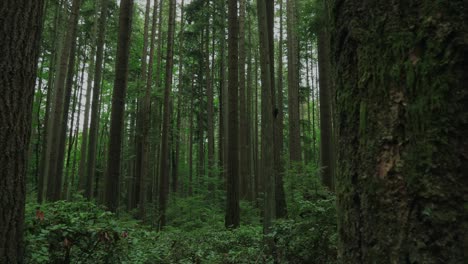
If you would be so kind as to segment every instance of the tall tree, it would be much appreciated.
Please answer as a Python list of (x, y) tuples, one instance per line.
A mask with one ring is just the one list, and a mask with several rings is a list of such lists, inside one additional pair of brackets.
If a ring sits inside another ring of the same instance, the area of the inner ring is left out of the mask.
[[(148, 52), (148, 32), (151, 0), (147, 0), (146, 3), (143, 34), (143, 48), (141, 58), (141, 66), (140, 77), (138, 81), (138, 90), (139, 96), (138, 100), (135, 137), (136, 162), (135, 173), (135, 179), (132, 179), (130, 185), (132, 185), (131, 191), (129, 195), (130, 199), (129, 203), (132, 210), (138, 203), (140, 210), (140, 217), (143, 212), (144, 201), (140, 200), (145, 198), (145, 190), (141, 191), (141, 187), (145, 188), (149, 173), (148, 164), (148, 155), (144, 155), (148, 153), (149, 147), (144, 145), (144, 141), (148, 140), (147, 136), (150, 127), (149, 118), (147, 119), (146, 112), (149, 116), (150, 106), (149, 108), (150, 101), (146, 101), (151, 99), (147, 97), (146, 90), (148, 89), (147, 85), (143, 85), (152, 78), (147, 78), (147, 71), (151, 74), (152, 72), (147, 70)], [(153, 13), (152, 25), (154, 24), (158, 17)], [(154, 3), (153, 9), (157, 9), (157, 3)], [(152, 26), (152, 34), (156, 27)], [(154, 36), (153, 36), (151, 40), (153, 42)], [(153, 49), (153, 44), (151, 46)]]
[(179, 43), (179, 55), (178, 84), (177, 114), (176, 125), (174, 138), (175, 142), (175, 149), (173, 165), (172, 172), (172, 191), (176, 192), (178, 188), (179, 180), (178, 174), (180, 150), (181, 134), (181, 123), (182, 119), (181, 114), (182, 103), (183, 97), (182, 98), (183, 80), (184, 73), (183, 70), (183, 56), (184, 52), (183, 47), (183, 39), (185, 22), (184, 19), (184, 1), (182, 0), (180, 10), (181, 8), (180, 20)]
[(239, 165), (238, 142), (238, 66), (238, 33), (239, 29), (238, 22), (238, 15), (237, 0), (228, 0), (228, 114), (227, 118), (228, 124), (227, 162), (227, 203), (225, 221), (225, 226), (228, 228), (237, 228), (240, 224), (239, 190)]
[(96, 57), (94, 73), (94, 82), (91, 109), (91, 120), (89, 130), (89, 144), (87, 149), (88, 153), (87, 160), (85, 186), (86, 184), (85, 193), (86, 197), (90, 200), (93, 196), (93, 189), (95, 177), (96, 158), (99, 121), (99, 109), (101, 89), (101, 82), (103, 67), (104, 51), (105, 33), (106, 29), (107, 11), (108, 0), (101, 0), (101, 4), (98, 31)]
[(60, 143), (63, 129), (61, 128), (68, 122), (63, 122), (64, 117), (63, 116), (65, 101), (65, 81), (69, 67), (73, 71), (73, 65), (69, 65), (69, 59), (73, 44), (75, 41), (76, 32), (79, 16), (80, 0), (73, 0), (70, 15), (68, 19), (68, 26), (64, 41), (64, 45), (60, 51), (59, 60), (59, 66), (57, 70), (57, 74), (54, 85), (55, 91), (53, 103), (48, 128), (49, 130), (47, 143), (48, 145), (46, 154), (48, 158), (48, 161), (45, 166), (45, 175), (47, 175), (47, 187), (46, 198), (50, 201), (55, 201), (60, 199), (62, 184), (62, 177), (58, 173), (62, 172), (58, 167), (64, 163), (59, 160), (63, 160), (63, 155), (60, 155)]
[(460, 263), (466, 262), (467, 230), (466, 212), (467, 196), (468, 147), (466, 138), (468, 134), (467, 51), (465, 24), (466, 11), (462, 8), (465, 1), (433, 2), (424, 1), (402, 2), (375, 1), (371, 4), (349, 0), (333, 3), (331, 45), (332, 63), (336, 80), (336, 115), (338, 119), (339, 153), (336, 183), (338, 214), (339, 256), (343, 263)]
[(331, 99), (330, 93), (331, 89), (330, 84), (330, 55), (328, 37), (325, 29), (322, 29), (318, 36), (318, 53), (319, 73), (320, 77), (319, 81), (320, 119), (320, 158), (321, 176), (323, 184), (333, 191), (333, 172), (334, 168), (333, 163), (332, 126), (331, 107)]
[(272, 222), (276, 215), (275, 190), (275, 183), (274, 144), (275, 125), (274, 124), (274, 100), (272, 90), (273, 85), (270, 78), (274, 73), (271, 66), (271, 50), (270, 39), (269, 35), (270, 31), (269, 26), (273, 26), (268, 21), (268, 12), (271, 12), (265, 0), (259, 0), (257, 4), (259, 37), (260, 47), (260, 54), (261, 74), (262, 88), (261, 92), (262, 96), (261, 113), (261, 160), (262, 164), (261, 169), (262, 178), (265, 190), (265, 197), (263, 219), (264, 232), (268, 233), (272, 224)]
[(288, 119), (289, 127), (289, 151), (290, 161), (295, 162), (301, 162), (301, 151), (300, 128), (299, 103), (299, 89), (298, 72), (299, 74), (298, 65), (298, 41), (296, 29), (297, 25), (296, 18), (296, 0), (287, 0), (287, 33), (288, 81), (288, 105), (289, 121)]
[[(153, 70), (153, 63), (155, 42), (157, 14), (157, 0), (155, 0), (153, 6), (153, 16), (152, 20), (149, 58), (148, 67), (148, 72), (146, 82), (146, 87), (143, 99), (141, 122), (142, 135), (141, 144), (141, 162), (140, 167), (139, 198), (139, 208), (140, 218), (144, 219), (145, 213), (145, 209), (146, 187), (148, 184), (150, 177), (150, 164), (149, 160), (150, 156), (150, 144), (149, 140), (150, 124), (150, 116), (151, 94)], [(146, 76), (143, 72), (145, 66), (142, 62), (142, 76)], [(146, 51), (144, 51), (144, 61), (146, 61)]]
[(170, 110), (169, 106), (170, 100), (170, 95), (172, 86), (173, 68), (174, 38), (175, 22), (176, 4), (176, 0), (169, 0), (169, 14), (167, 43), (167, 57), (165, 77), (164, 102), (161, 147), (160, 172), (159, 204), (160, 219), (159, 226), (160, 230), (166, 225), (166, 211), (169, 189), (169, 171), (170, 167), (169, 152), (169, 128)]
[(4, 38), (0, 42), (0, 89), (1, 96), (0, 101), (0, 150), (0, 191), (1, 195), (0, 204), (0, 263), (23, 263), (24, 252), (23, 233), (25, 197), (25, 183), (27, 163), (27, 156), (30, 136), (35, 79), (37, 72), (37, 66), (44, 1), (5, 0), (0, 5), (0, 35)]
[(107, 171), (105, 181), (104, 202), (108, 209), (114, 212), (117, 210), (119, 203), (119, 181), (121, 172), (120, 168), (121, 160), (121, 152), (123, 125), (123, 118), (128, 77), (128, 66), (131, 34), (132, 28), (133, 4), (133, 0), (123, 0), (120, 2), (119, 25), (119, 30), (117, 46), (117, 54), (116, 58), (114, 86), (112, 100), (110, 136), (108, 155)]
[(284, 122), (283, 101), (283, 0), (279, 0), (279, 12), (280, 36), (278, 46), (278, 63), (276, 89), (277, 102), (276, 103), (276, 111), (277, 111), (275, 123), (275, 145), (274, 143), (275, 151), (275, 173), (276, 177), (275, 184), (275, 193), (276, 215), (277, 218), (283, 218), (287, 216), (287, 209), (283, 181), (283, 176), (285, 172), (285, 166), (282, 158), (284, 141), (283, 122)]

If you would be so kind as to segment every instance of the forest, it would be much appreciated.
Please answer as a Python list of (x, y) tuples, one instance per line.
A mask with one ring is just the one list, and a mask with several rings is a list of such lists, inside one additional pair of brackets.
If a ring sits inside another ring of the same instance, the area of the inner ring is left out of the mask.
[(33, 263), (188, 263), (421, 264), (464, 264), (468, 259), (468, 46), (466, 1), (295, 0), (0, 0), (0, 264)]

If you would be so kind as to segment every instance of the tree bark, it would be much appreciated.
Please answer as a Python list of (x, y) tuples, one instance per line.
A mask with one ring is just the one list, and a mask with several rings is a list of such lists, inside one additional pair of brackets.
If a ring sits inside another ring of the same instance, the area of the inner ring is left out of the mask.
[(285, 173), (285, 166), (282, 158), (283, 152), (284, 139), (283, 125), (284, 127), (283, 97), (283, 0), (279, 0), (280, 12), (279, 16), (280, 22), (280, 37), (278, 46), (278, 58), (277, 81), (277, 89), (276, 93), (277, 99), (276, 109), (277, 113), (275, 125), (276, 132), (275, 137), (275, 168), (276, 172), (275, 187), (275, 195), (276, 217), (279, 218), (285, 218), (287, 215), (287, 209), (283, 183), (283, 177)]
[(60, 154), (60, 143), (62, 131), (63, 114), (65, 101), (65, 81), (67, 74), (68, 67), (73, 67), (74, 65), (68, 65), (71, 50), (76, 34), (76, 30), (79, 16), (80, 0), (73, 0), (70, 15), (68, 21), (68, 29), (64, 39), (64, 45), (60, 52), (59, 59), (59, 66), (57, 70), (57, 74), (54, 85), (55, 91), (54, 103), (51, 110), (48, 128), (49, 128), (47, 144), (48, 144), (47, 151), (48, 162), (45, 165), (45, 175), (47, 175), (47, 186), (46, 199), (49, 201), (56, 201), (60, 199), (62, 184), (62, 176), (57, 174), (61, 171), (59, 171), (58, 167), (61, 163), (63, 165), (59, 160), (64, 158)]
[(170, 102), (170, 96), (172, 84), (173, 70), (174, 31), (175, 27), (176, 0), (169, 0), (169, 10), (168, 33), (167, 38), (168, 42), (167, 47), (165, 80), (163, 117), (161, 145), (160, 174), (159, 197), (159, 227), (160, 231), (166, 224), (166, 210), (169, 191), (169, 171), (170, 167), (169, 138), (169, 122), (171, 110), (169, 106)]
[(105, 180), (104, 203), (110, 211), (115, 212), (119, 205), (119, 183), (121, 171), (121, 156), (123, 121), (123, 117), (125, 106), (125, 101), (128, 78), (128, 66), (131, 34), (132, 28), (133, 4), (133, 0), (122, 0), (120, 4), (119, 23), (119, 29), (115, 69), (114, 90), (113, 89), (111, 116), (110, 137), (108, 155), (107, 171)]
[(406, 2), (372, 1), (374, 2), (346, 1), (334, 2), (332, 18), (331, 51), (336, 81), (336, 112), (338, 119), (339, 151), (336, 185), (338, 211), (339, 258), (342, 263), (466, 263), (468, 250), (466, 210), (462, 205), (468, 203), (468, 144), (466, 140), (468, 134), (467, 51), (464, 27), (467, 23), (460, 18), (466, 17), (463, 1), (437, 2), (418, 1)]
[(320, 163), (322, 183), (330, 190), (334, 190), (333, 177), (334, 168), (333, 163), (333, 151), (332, 138), (333, 136), (332, 129), (330, 87), (330, 55), (328, 38), (325, 29), (322, 29), (318, 37), (318, 51), (319, 73), (320, 77), (319, 82), (320, 86), (319, 89), (320, 111), (320, 138), (321, 136), (320, 145)]
[(262, 163), (261, 170), (262, 177), (265, 185), (265, 195), (263, 221), (264, 233), (268, 233), (276, 214), (275, 192), (276, 180), (275, 172), (274, 145), (275, 128), (274, 119), (274, 97), (272, 88), (271, 75), (275, 73), (272, 72), (270, 51), (270, 46), (269, 28), (268, 17), (267, 13), (270, 11), (265, 0), (259, 0), (257, 5), (260, 47), (261, 81), (262, 81), (261, 132), (262, 136), (261, 143), (262, 154), (261, 159)]
[(228, 98), (228, 138), (227, 173), (227, 203), (225, 221), (226, 228), (238, 228), (240, 224), (239, 190), (239, 177), (238, 130), (238, 39), (238, 15), (237, 0), (228, 0)]
[(291, 163), (296, 163), (301, 161), (301, 149), (299, 113), (299, 89), (298, 72), (299, 74), (298, 65), (298, 40), (296, 30), (297, 25), (296, 16), (296, 0), (287, 0), (287, 32), (288, 64), (288, 97), (289, 127), (289, 154)]
[(91, 119), (89, 131), (89, 140), (86, 174), (86, 185), (85, 194), (88, 199), (93, 198), (93, 193), (95, 177), (96, 161), (97, 143), (100, 117), (99, 116), (99, 110), (101, 89), (102, 83), (101, 84), (104, 56), (104, 48), (106, 25), (108, 0), (101, 0), (101, 8), (98, 32), (96, 58), (94, 76), (93, 97), (91, 107)]
[(42, 18), (44, 1), (36, 1), (9, 0), (1, 2), (0, 13), (0, 35), (4, 38), (0, 42), (0, 88), (0, 146), (0, 229), (0, 263), (23, 263), (24, 259), (23, 226), (24, 222), (25, 190), (25, 183), (27, 163), (27, 158), (30, 136), (35, 79), (37, 72), (37, 65), (39, 53)]

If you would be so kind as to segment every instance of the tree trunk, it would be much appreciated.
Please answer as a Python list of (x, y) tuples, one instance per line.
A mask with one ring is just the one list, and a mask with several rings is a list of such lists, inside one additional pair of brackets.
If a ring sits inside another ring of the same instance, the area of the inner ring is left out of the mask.
[(276, 127), (275, 144), (274, 143), (275, 151), (275, 168), (276, 174), (275, 185), (275, 193), (276, 215), (277, 218), (285, 218), (287, 215), (287, 209), (283, 183), (283, 177), (285, 173), (285, 166), (282, 158), (284, 141), (283, 124), (284, 120), (283, 105), (283, 0), (279, 0), (280, 9), (280, 13), (279, 17), (280, 21), (280, 37), (278, 46), (278, 59), (277, 82), (277, 105), (276, 103), (277, 114), (275, 122)]
[(89, 115), (91, 103), (91, 95), (92, 81), (94, 77), (94, 71), (95, 61), (94, 57), (96, 52), (96, 41), (98, 18), (98, 13), (96, 10), (94, 16), (94, 23), (92, 36), (91, 43), (91, 50), (89, 56), (89, 64), (87, 72), (87, 85), (85, 103), (84, 121), (82, 133), (80, 152), (80, 161), (78, 169), (78, 177), (79, 181), (78, 186), (78, 190), (85, 190), (86, 188), (85, 168), (87, 155), (86, 156), (88, 145), (88, 135)]
[(339, 152), (336, 185), (338, 212), (339, 257), (342, 263), (465, 263), (468, 256), (466, 209), (468, 188), (468, 144), (466, 138), (468, 134), (467, 49), (464, 16), (463, 1), (436, 2), (420, 0), (409, 2), (376, 1), (372, 2), (350, 1), (336, 2), (332, 19), (335, 23), (331, 35), (331, 51), (336, 81), (336, 113), (338, 118)]
[(276, 215), (275, 190), (275, 180), (274, 139), (275, 130), (274, 117), (274, 100), (272, 92), (272, 81), (271, 75), (273, 75), (270, 58), (270, 47), (269, 26), (267, 13), (269, 12), (266, 0), (259, 0), (257, 5), (258, 17), (258, 24), (259, 30), (261, 75), (262, 87), (262, 102), (261, 111), (262, 115), (261, 124), (261, 131), (262, 137), (261, 141), (262, 161), (261, 172), (263, 180), (265, 184), (265, 197), (263, 219), (264, 232), (268, 233), (272, 224), (272, 222)]
[(299, 96), (298, 65), (298, 40), (296, 30), (297, 25), (296, 18), (296, 0), (287, 0), (287, 33), (288, 65), (288, 97), (289, 127), (289, 150), (290, 162), (301, 162), (301, 147), (299, 113)]
[(0, 263), (23, 263), (24, 254), (23, 233), (25, 198), (25, 183), (27, 163), (27, 156), (30, 136), (35, 79), (36, 78), (43, 10), (43, 1), (2, 0), (0, 11), (0, 35), (4, 38), (0, 42), (0, 88), (0, 147), (0, 162), (1, 166), (0, 175), (0, 191), (1, 195), (0, 204)]
[[(151, 111), (150, 107), (151, 103), (151, 96), (153, 65), (154, 51), (156, 31), (157, 11), (157, 0), (155, 0), (153, 6), (153, 16), (152, 20), (149, 58), (148, 67), (148, 72), (146, 80), (146, 87), (144, 96), (141, 98), (143, 103), (142, 107), (141, 122), (142, 122), (140, 126), (142, 131), (137, 131), (137, 133), (141, 133), (141, 154), (140, 175), (136, 176), (140, 178), (139, 185), (139, 193), (135, 193), (139, 196), (139, 215), (140, 219), (144, 219), (145, 215), (145, 203), (147, 190), (146, 187), (149, 183), (151, 178), (149, 157), (150, 155), (150, 145), (149, 136), (151, 120), (150, 119)], [(146, 70), (146, 59), (147, 55), (146, 48), (146, 43), (143, 53), (144, 58), (142, 66), (142, 79), (147, 75), (143, 73)], [(145, 35), (147, 35), (147, 30), (145, 30)], [(144, 36), (146, 42), (147, 36)], [(149, 6), (147, 3), (147, 9)]]
[(60, 199), (62, 184), (62, 178), (59, 174), (58, 166), (62, 163), (58, 160), (63, 159), (63, 155), (60, 157), (60, 142), (61, 140), (64, 105), (65, 101), (65, 80), (67, 75), (67, 71), (70, 66), (73, 70), (73, 65), (68, 65), (73, 42), (75, 41), (76, 31), (79, 16), (80, 0), (73, 0), (70, 15), (68, 21), (68, 29), (64, 39), (64, 45), (60, 52), (59, 59), (59, 65), (54, 87), (55, 91), (54, 103), (51, 110), (48, 128), (49, 128), (47, 144), (48, 144), (47, 151), (48, 162), (45, 165), (45, 175), (47, 175), (47, 188), (46, 197), (48, 201), (55, 201)]
[(183, 96), (182, 94), (183, 84), (183, 55), (184, 53), (183, 46), (184, 24), (185, 26), (184, 15), (184, 1), (182, 0), (181, 5), (181, 18), (180, 16), (181, 23), (179, 35), (179, 70), (178, 75), (179, 80), (178, 87), (177, 112), (177, 116), (175, 134), (174, 138), (175, 144), (174, 165), (172, 171), (172, 190), (174, 193), (177, 192), (179, 181), (178, 177), (179, 159), (180, 154), (181, 128), (181, 112)]
[(133, 0), (123, 0), (120, 2), (119, 29), (115, 69), (114, 90), (113, 89), (111, 116), (110, 137), (108, 156), (107, 170), (105, 182), (104, 203), (110, 211), (115, 212), (119, 205), (119, 183), (121, 171), (120, 169), (121, 159), (121, 153), (123, 122), (123, 117), (125, 106), (125, 101), (128, 77), (128, 67), (130, 44), (130, 40), (132, 28)]
[(91, 119), (89, 131), (89, 140), (86, 174), (86, 184), (85, 195), (90, 200), (93, 196), (93, 187), (95, 178), (96, 160), (97, 144), (99, 125), (99, 111), (101, 88), (102, 83), (101, 83), (103, 67), (105, 34), (106, 27), (107, 11), (108, 0), (101, 0), (101, 8), (98, 33), (97, 44), (96, 58), (94, 76), (93, 98), (91, 108)]
[(225, 221), (225, 226), (228, 228), (235, 228), (239, 227), (240, 223), (239, 192), (239, 171), (238, 134), (238, 60), (238, 43), (237, 39), (238, 35), (238, 15), (237, 0), (228, 0), (228, 112), (228, 138), (227, 173), (227, 203)]
[(159, 210), (160, 216), (159, 229), (162, 229), (166, 223), (166, 210), (169, 191), (169, 171), (170, 167), (169, 138), (169, 131), (170, 107), (169, 109), (171, 86), (172, 88), (173, 62), (174, 38), (176, 4), (175, 0), (169, 0), (169, 16), (167, 42), (168, 40), (167, 48), (165, 80), (163, 117), (161, 145), (160, 174), (159, 197)]
[(333, 165), (332, 124), (331, 114), (330, 85), (330, 55), (328, 38), (324, 28), (322, 29), (318, 37), (318, 51), (319, 73), (320, 77), (319, 81), (320, 85), (319, 89), (320, 111), (320, 134), (321, 138), (320, 143), (320, 162), (322, 183), (330, 189), (328, 190), (334, 190), (333, 177), (333, 172), (334, 170)]

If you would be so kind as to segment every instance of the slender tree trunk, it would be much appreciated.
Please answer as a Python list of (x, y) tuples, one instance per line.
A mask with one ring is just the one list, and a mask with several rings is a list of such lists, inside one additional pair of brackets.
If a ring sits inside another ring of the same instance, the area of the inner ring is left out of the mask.
[(289, 154), (291, 162), (301, 162), (301, 148), (299, 114), (299, 96), (298, 65), (298, 40), (296, 30), (297, 25), (296, 16), (296, 0), (287, 0), (287, 37), (288, 59), (288, 97), (289, 127)]
[(323, 184), (331, 190), (334, 190), (333, 177), (333, 153), (332, 136), (333, 138), (332, 129), (331, 109), (330, 90), (330, 59), (328, 38), (324, 29), (319, 33), (318, 40), (318, 49), (319, 73), (320, 77), (319, 81), (320, 85), (319, 89), (320, 109), (320, 134), (321, 138), (320, 143), (320, 158), (321, 176)]
[(239, 176), (238, 129), (238, 45), (238, 15), (237, 0), (228, 0), (228, 94), (229, 98), (228, 103), (229, 104), (228, 109), (229, 112), (228, 117), (228, 138), (227, 175), (227, 203), (225, 221), (225, 226), (228, 228), (235, 228), (239, 227), (240, 223), (239, 192)]
[(43, 12), (43, 1), (2, 0), (0, 11), (0, 34), (3, 38), (0, 42), (0, 100), (0, 162), (1, 166), (0, 175), (0, 192), (2, 197), (0, 201), (0, 263), (23, 263), (24, 253), (23, 232), (25, 197), (25, 183), (27, 163), (27, 156), (30, 137), (32, 114), (32, 108), (37, 70), (40, 43), (41, 27)]
[(169, 171), (170, 167), (169, 150), (169, 131), (170, 107), (169, 109), (171, 86), (172, 88), (173, 62), (174, 36), (175, 23), (176, 1), (174, 0), (169, 0), (169, 11), (168, 34), (167, 57), (165, 78), (164, 101), (164, 107), (163, 120), (161, 144), (160, 174), (159, 197), (159, 210), (160, 216), (159, 229), (162, 229), (166, 223), (166, 210), (169, 191)]
[(239, 77), (239, 141), (240, 149), (239, 154), (240, 160), (239, 158), (240, 194), (240, 198), (245, 200), (248, 198), (250, 190), (250, 179), (251, 179), (249, 162), (250, 162), (249, 152), (248, 131), (249, 127), (247, 114), (246, 91), (246, 85), (245, 87), (246, 80), (245, 63), (246, 59), (245, 48), (245, 22), (246, 4), (246, 0), (240, 0), (239, 11)]
[(271, 75), (273, 75), (270, 58), (271, 46), (269, 42), (269, 26), (267, 13), (268, 13), (266, 0), (259, 0), (257, 5), (258, 15), (258, 25), (259, 29), (261, 73), (262, 87), (262, 125), (261, 129), (262, 137), (261, 143), (262, 151), (262, 163), (261, 170), (265, 185), (264, 219), (263, 220), (264, 232), (268, 233), (272, 224), (272, 222), (276, 215), (275, 190), (275, 180), (274, 139), (275, 130), (274, 117), (275, 114), (273, 109), (274, 103), (272, 89)]
[[(214, 96), (212, 82), (211, 78), (209, 45), (210, 41), (209, 34), (210, 23), (209, 22), (210, 19), (209, 16), (207, 17), (208, 21), (206, 31), (206, 37), (205, 44), (206, 42), (205, 53), (205, 69), (207, 92), (207, 114), (207, 124), (208, 154), (208, 174), (209, 182), (208, 189), (214, 198), (213, 172), (215, 163), (214, 156), (215, 155), (214, 150), (215, 143), (214, 132)], [(207, 1), (207, 5), (210, 3)]]
[(80, 155), (80, 161), (78, 171), (78, 177), (79, 181), (78, 186), (78, 190), (85, 190), (86, 186), (85, 170), (87, 154), (88, 140), (88, 134), (89, 116), (91, 101), (92, 81), (94, 77), (94, 64), (95, 60), (94, 58), (96, 51), (96, 45), (95, 41), (97, 33), (97, 19), (98, 15), (96, 11), (94, 21), (95, 25), (93, 28), (93, 34), (90, 54), (89, 57), (89, 64), (87, 72), (87, 83), (85, 103), (84, 120), (81, 140)]
[[(140, 217), (143, 217), (144, 209), (143, 210), (145, 200), (146, 182), (149, 179), (148, 146), (143, 146), (149, 142), (145, 142), (149, 139), (144, 134), (149, 134), (146, 130), (150, 128), (149, 115), (150, 107), (146, 105), (152, 103), (145, 101), (151, 99), (147, 97), (146, 90), (148, 89), (147, 85), (143, 85), (151, 78), (147, 78), (148, 33), (150, 12), (150, 0), (147, 0), (146, 4), (144, 24), (143, 43), (143, 47), (141, 59), (141, 68), (140, 77), (138, 81), (138, 90), (139, 96), (137, 104), (137, 115), (135, 136), (136, 146), (136, 159), (135, 178), (132, 182), (134, 188), (131, 206), (132, 210), (138, 204)], [(151, 28), (152, 43), (150, 47), (153, 48), (154, 42), (153, 32), (155, 27)], [(153, 13), (152, 25), (154, 25), (157, 18), (158, 17)], [(157, 10), (157, 2), (155, 2), (153, 8)], [(150, 74), (152, 73), (148, 70)], [(148, 116), (146, 115), (148, 111)]]
[[(465, 25), (466, 11), (462, 8), (464, 1), (429, 2), (420, 0), (411, 2), (376, 1), (371, 5), (355, 1), (334, 2), (332, 19), (334, 23), (331, 35), (331, 51), (336, 81), (336, 113), (338, 118), (339, 152), (336, 184), (338, 212), (338, 252), (341, 263), (464, 263), (467, 259), (468, 240), (466, 235), (468, 230), (466, 205), (468, 201), (468, 144), (466, 138), (468, 134), (467, 47)], [(369, 14), (379, 14), (386, 17), (385, 23)]]
[(130, 40), (132, 28), (133, 0), (122, 0), (120, 4), (119, 25), (119, 29), (115, 70), (114, 88), (113, 92), (112, 101), (110, 137), (108, 156), (107, 170), (105, 182), (104, 203), (110, 211), (116, 212), (119, 205), (119, 188), (121, 157), (123, 118), (128, 77), (128, 67), (130, 44)]
[(94, 76), (93, 98), (91, 108), (91, 119), (89, 131), (89, 140), (86, 174), (86, 184), (85, 195), (90, 200), (93, 196), (93, 186), (95, 178), (96, 161), (97, 141), (99, 126), (99, 111), (101, 88), (102, 83), (101, 81), (102, 77), (104, 52), (105, 32), (106, 28), (107, 10), (108, 0), (101, 0), (101, 8), (98, 32), (96, 58)]
[[(75, 72), (75, 60), (77, 56), (76, 47), (77, 43), (76, 34), (76, 29), (73, 37), (73, 41), (71, 46), (68, 64), (67, 77), (65, 85), (65, 94), (62, 117), (61, 120), (60, 132), (59, 136), (58, 157), (60, 157), (57, 161), (56, 175), (59, 178), (61, 183), (63, 178), (63, 171), (65, 159), (66, 140), (68, 121), (68, 117), (73, 88)], [(67, 183), (65, 178), (64, 184), (58, 189), (60, 198), (64, 199), (63, 192)], [(72, 131), (72, 125), (69, 130)], [(73, 120), (73, 114), (72, 117)]]
[(190, 121), (189, 122), (189, 170), (189, 178), (188, 195), (192, 197), (193, 191), (193, 118), (194, 112), (193, 114), (194, 108), (194, 81), (195, 77), (193, 73), (192, 75), (191, 94), (189, 117)]
[(276, 218), (283, 218), (287, 216), (287, 209), (283, 183), (283, 177), (285, 173), (285, 166), (282, 157), (284, 144), (283, 139), (284, 135), (283, 130), (284, 123), (283, 100), (283, 0), (279, 0), (280, 16), (279, 14), (280, 24), (280, 37), (278, 46), (278, 59), (277, 82), (277, 113), (275, 125), (276, 132), (275, 137), (275, 168), (276, 172), (275, 187), (275, 196)]
[(48, 127), (49, 128), (47, 144), (48, 142), (47, 153), (48, 161), (45, 165), (45, 173), (48, 177), (46, 198), (50, 201), (55, 201), (60, 199), (62, 183), (62, 177), (58, 173), (58, 167), (63, 156), (59, 155), (62, 127), (65, 93), (65, 81), (67, 74), (67, 70), (70, 66), (73, 70), (73, 65), (68, 65), (70, 55), (73, 43), (74, 43), (79, 14), (80, 0), (73, 0), (71, 11), (68, 21), (69, 28), (68, 29), (64, 39), (64, 45), (60, 52), (59, 59), (59, 66), (57, 70), (57, 74), (54, 87), (55, 89), (55, 95)]
[[(57, 52), (51, 52), (51, 56), (49, 64), (50, 66), (49, 74), (47, 84), (48, 87), (47, 92), (47, 99), (45, 108), (44, 125), (44, 132), (42, 142), (42, 151), (40, 165), (40, 170), (38, 188), (38, 202), (42, 203), (45, 195), (47, 180), (47, 174), (46, 169), (48, 165), (48, 146), (49, 148), (48, 140), (49, 136), (48, 136), (50, 128), (49, 126), (51, 113), (52, 109), (52, 98), (54, 98), (54, 76), (59, 63)], [(59, 29), (59, 25), (62, 21), (62, 15), (61, 8), (63, 4), (63, 0), (61, 0), (57, 7), (55, 11), (54, 18), (54, 35), (53, 46), (56, 51), (60, 49), (61, 45), (61, 41), (56, 41), (61, 38), (61, 33)]]
[(174, 140), (175, 146), (174, 165), (172, 171), (172, 190), (174, 193), (177, 192), (179, 181), (178, 177), (179, 159), (180, 154), (181, 128), (181, 112), (183, 96), (182, 94), (183, 84), (183, 56), (184, 52), (183, 47), (183, 43), (184, 27), (185, 23), (184, 18), (184, 1), (182, 0), (181, 5), (181, 15), (180, 19), (181, 23), (179, 35), (179, 70), (178, 75), (179, 75), (177, 107), (177, 116), (175, 133)]
[[(153, 6), (153, 14), (150, 41), (150, 49), (148, 66), (148, 70), (145, 93), (143, 99), (141, 126), (142, 130), (141, 147), (140, 181), (139, 196), (139, 213), (140, 219), (144, 219), (145, 215), (145, 203), (147, 190), (146, 187), (151, 179), (149, 158), (150, 154), (150, 142), (149, 138), (150, 126), (150, 117), (151, 111), (150, 107), (151, 103), (150, 99), (151, 97), (152, 80), (154, 51), (156, 31), (157, 9), (157, 0), (155, 0)], [(146, 61), (146, 49), (144, 52), (144, 61)], [(146, 67), (146, 65), (142, 65), (142, 68)], [(146, 74), (142, 74), (144, 77)], [(141, 133), (138, 130), (137, 133)]]

